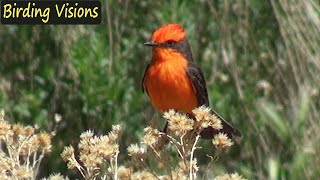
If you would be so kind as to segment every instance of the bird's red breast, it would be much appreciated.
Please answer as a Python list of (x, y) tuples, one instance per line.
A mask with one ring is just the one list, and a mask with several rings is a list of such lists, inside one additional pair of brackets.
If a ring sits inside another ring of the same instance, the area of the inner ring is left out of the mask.
[(153, 58), (148, 70), (145, 75), (144, 82), (143, 82), (152, 103), (156, 108), (162, 111), (166, 111), (170, 109), (174, 109), (183, 112), (191, 114), (193, 109), (197, 106), (197, 100), (195, 92), (186, 71), (187, 66), (188, 62), (187, 61), (182, 54), (169, 49), (157, 49), (153, 51)]

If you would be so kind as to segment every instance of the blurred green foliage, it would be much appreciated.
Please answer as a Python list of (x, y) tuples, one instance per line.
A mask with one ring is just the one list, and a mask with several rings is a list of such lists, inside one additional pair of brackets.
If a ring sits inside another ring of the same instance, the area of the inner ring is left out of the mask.
[[(103, 20), (101, 25), (93, 26), (0, 26), (0, 107), (5, 108), (8, 119), (27, 124), (36, 124), (42, 129), (56, 132), (53, 152), (42, 165), (42, 177), (54, 172), (65, 172), (66, 168), (59, 156), (64, 145), (77, 142), (79, 134), (85, 130), (92, 129), (99, 134), (109, 131), (112, 124), (121, 123), (126, 125), (125, 133), (122, 139), (122, 152), (129, 143), (137, 142), (142, 130), (151, 120), (156, 121), (160, 119), (149, 103), (146, 95), (142, 94), (140, 82), (146, 65), (151, 57), (150, 49), (143, 47), (143, 43), (148, 40), (153, 30), (164, 23), (177, 22), (183, 25), (186, 29), (196, 62), (201, 66), (206, 77), (211, 104), (217, 111), (243, 132), (242, 142), (234, 147), (221, 161), (216, 162), (211, 173), (232, 172), (237, 171), (248, 179), (317, 179), (320, 175), (319, 141), (320, 117), (319, 85), (320, 77), (320, 4), (314, 0), (297, 0), (293, 2), (284, 0), (257, 1), (249, 0), (223, 1), (214, 0), (188, 1), (111, 0), (102, 2), (103, 8)], [(204, 164), (210, 160), (204, 154), (212, 154), (212, 146), (207, 142), (202, 142), (204, 147), (200, 163)], [(54, 120), (54, 113), (62, 114), (63, 120), (58, 126)], [(120, 155), (120, 160), (123, 161), (128, 157)]]

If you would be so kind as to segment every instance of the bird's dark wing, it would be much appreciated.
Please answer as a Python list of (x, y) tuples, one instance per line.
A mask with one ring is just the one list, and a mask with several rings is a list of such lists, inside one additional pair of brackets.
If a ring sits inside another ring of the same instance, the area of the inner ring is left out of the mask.
[(209, 102), (208, 95), (207, 91), (206, 84), (202, 70), (194, 63), (193, 62), (189, 62), (187, 68), (187, 74), (189, 77), (191, 81), (193, 88), (195, 89), (198, 103), (198, 106), (200, 106), (204, 105), (208, 107), (209, 107)]
[[(144, 81), (147, 70), (148, 71), (150, 64), (148, 64), (144, 72), (144, 73), (141, 84), (142, 92), (145, 92), (146, 90), (144, 85)], [(147, 93), (148, 93), (148, 92), (147, 91)]]
[[(193, 62), (189, 62), (187, 68), (187, 74), (189, 77), (191, 81), (193, 87), (196, 93), (198, 103), (198, 107), (204, 105), (209, 108), (209, 102), (206, 84), (202, 70), (195, 64)], [(212, 139), (214, 135), (220, 132), (224, 132), (225, 133), (230, 137), (237, 136), (241, 136), (241, 134), (238, 130), (234, 128), (226, 121), (215, 111), (212, 108), (212, 113), (218, 117), (221, 121), (223, 126), (223, 129), (219, 131), (210, 127), (209, 127), (205, 129), (201, 132), (201, 136), (206, 139)]]

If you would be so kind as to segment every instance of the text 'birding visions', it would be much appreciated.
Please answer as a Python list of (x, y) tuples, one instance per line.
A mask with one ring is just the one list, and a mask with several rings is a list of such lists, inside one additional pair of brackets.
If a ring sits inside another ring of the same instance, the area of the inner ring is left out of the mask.
[(101, 2), (92, 0), (84, 1), (41, 1), (21, 1), (1, 0), (1, 14), (0, 18), (2, 24), (101, 24)]

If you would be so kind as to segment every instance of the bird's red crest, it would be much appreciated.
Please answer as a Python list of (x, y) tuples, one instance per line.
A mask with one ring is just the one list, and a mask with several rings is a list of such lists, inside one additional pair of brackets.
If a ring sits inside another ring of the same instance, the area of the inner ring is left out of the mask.
[(159, 28), (153, 33), (151, 38), (154, 42), (158, 43), (162, 43), (171, 40), (169, 41), (173, 41), (177, 42), (182, 40), (185, 38), (186, 34), (182, 26), (178, 24), (165, 24)]

